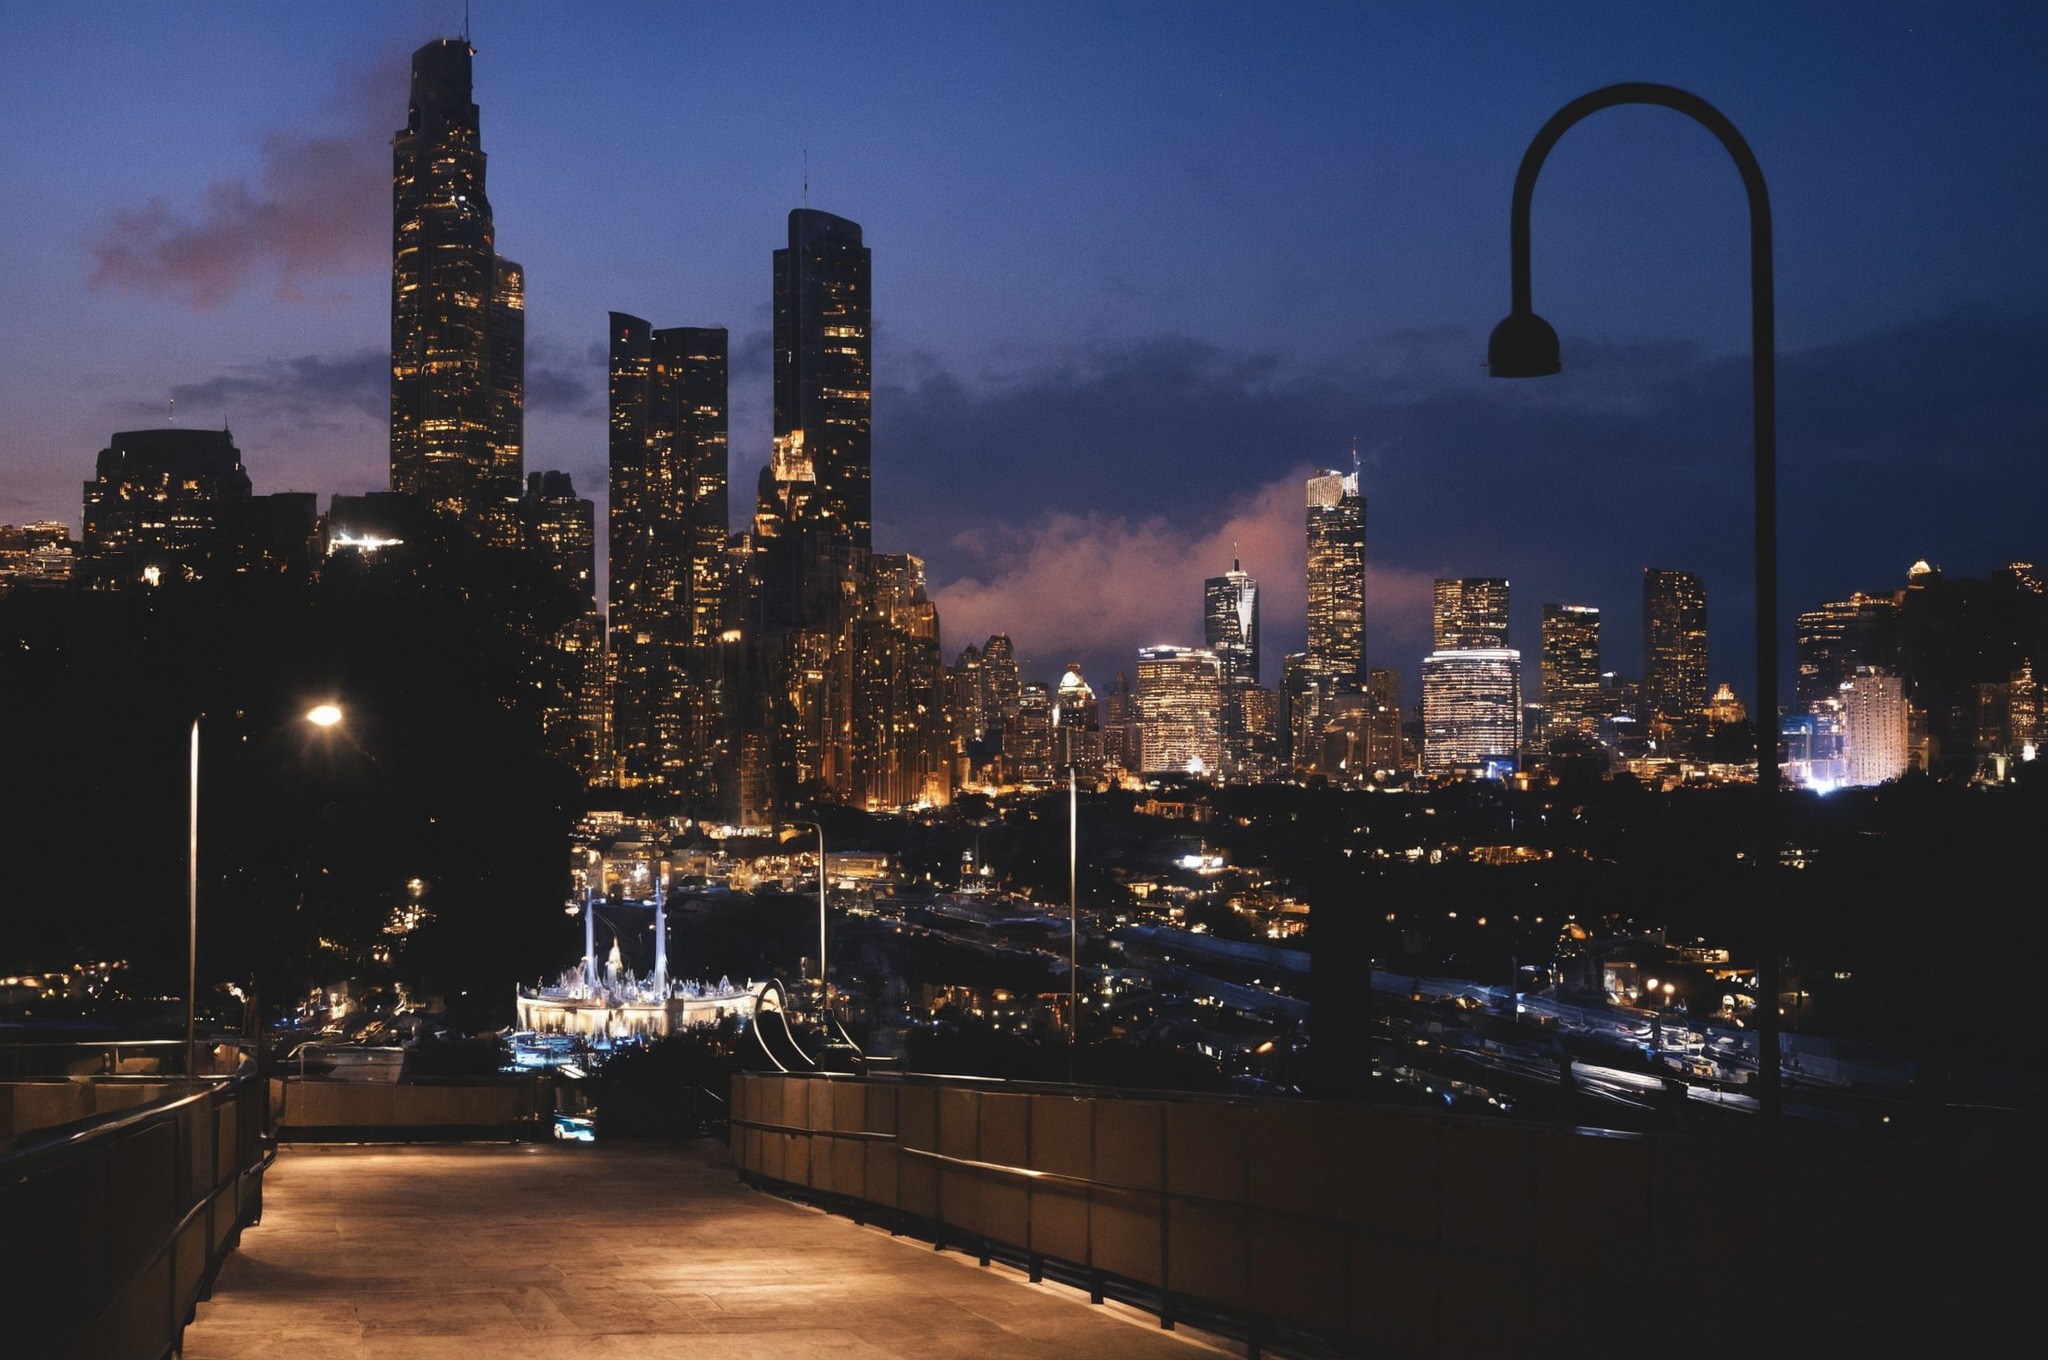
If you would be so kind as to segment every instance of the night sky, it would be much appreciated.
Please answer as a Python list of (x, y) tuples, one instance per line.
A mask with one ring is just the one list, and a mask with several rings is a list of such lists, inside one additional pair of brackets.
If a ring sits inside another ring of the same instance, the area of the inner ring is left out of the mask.
[[(1549, 161), (1534, 200), (1534, 303), (1563, 336), (1566, 374), (1538, 382), (1489, 381), (1485, 337), (1508, 307), (1508, 194), (1528, 139), (1567, 100), (1617, 80), (1672, 83), (1715, 103), (1749, 139), (1770, 186), (1776, 223), (1784, 650), (1794, 613), (1855, 590), (1891, 590), (1922, 557), (1959, 576), (2047, 556), (2048, 6), (1943, 4), (890, 4), (566, 5), (475, 0), (470, 25), (499, 248), (528, 272), (527, 470), (564, 468), (603, 511), (605, 312), (732, 331), (732, 507), (744, 517), (769, 446), (769, 259), (803, 197), (862, 224), (874, 256), (876, 548), (921, 554), (940, 605), (945, 656), (1005, 628), (1033, 680), (1078, 659), (1100, 689), (1148, 643), (1200, 641), (1201, 581), (1239, 558), (1264, 585), (1266, 683), (1303, 639), (1302, 477), (1359, 455), (1370, 511), (1369, 650), (1415, 700), (1434, 576), (1506, 575), (1531, 691), (1544, 601), (1601, 606), (1608, 668), (1639, 673), (1641, 569), (1693, 569), (1709, 590), (1712, 677), (1752, 692), (1747, 207), (1733, 166), (1709, 133), (1665, 109), (1609, 109), (1571, 131)], [(463, 26), (462, 3), (5, 4), (0, 61), (0, 522), (79, 521), (82, 484), (115, 429), (230, 424), (258, 492), (358, 493), (387, 486), (390, 137), (404, 123), (409, 52)]]

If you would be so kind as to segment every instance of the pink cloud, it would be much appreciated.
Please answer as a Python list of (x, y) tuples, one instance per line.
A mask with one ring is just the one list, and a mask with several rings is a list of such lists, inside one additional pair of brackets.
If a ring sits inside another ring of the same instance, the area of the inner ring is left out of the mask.
[[(1157, 517), (1135, 521), (1118, 515), (1053, 513), (1030, 527), (1006, 526), (963, 533), (952, 546), (987, 563), (986, 570), (935, 587), (949, 661), (964, 646), (1000, 631), (1010, 634), (1019, 652), (1049, 677), (1068, 659), (1108, 656), (1125, 668), (1134, 666), (1137, 647), (1165, 643), (1201, 645), (1202, 580), (1228, 570), (1234, 557), (1260, 582), (1265, 683), (1278, 684), (1281, 652), (1299, 647), (1305, 634), (1304, 467), (1235, 501), (1221, 523), (1194, 531)], [(1426, 644), (1431, 594), (1429, 575), (1374, 565), (1368, 571), (1368, 610), (1372, 631), (1406, 641), (1419, 634)]]
[(221, 178), (203, 189), (196, 204), (181, 207), (160, 196), (113, 212), (103, 233), (86, 247), (95, 261), (90, 283), (129, 294), (168, 297), (200, 311), (215, 310), (248, 288), (266, 286), (280, 302), (333, 301), (337, 281), (361, 282), (389, 267), (389, 131), (403, 121), (404, 93), (392, 94), (390, 75), (381, 71), (346, 77), (343, 92), (326, 102), (352, 125), (327, 135), (274, 129), (262, 138), (257, 176)]

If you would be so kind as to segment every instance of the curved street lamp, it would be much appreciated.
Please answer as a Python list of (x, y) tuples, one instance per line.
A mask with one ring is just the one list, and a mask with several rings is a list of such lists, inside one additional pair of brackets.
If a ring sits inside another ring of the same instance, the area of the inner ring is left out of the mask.
[[(200, 740), (202, 713), (194, 716), (190, 731), (188, 801), (188, 961), (186, 996), (184, 1070), (187, 1080), (196, 1078), (196, 992), (198, 924)], [(303, 715), (307, 721), (323, 729), (331, 728), (342, 720), (342, 709), (331, 703), (321, 703)]]
[(1622, 83), (1593, 91), (1564, 106), (1540, 129), (1526, 151), (1515, 180), (1511, 212), (1511, 313), (1491, 332), (1487, 365), (1492, 376), (1506, 378), (1551, 376), (1562, 368), (1556, 331), (1532, 310), (1529, 215), (1536, 179), (1546, 157), (1566, 131), (1591, 114), (1616, 105), (1645, 103), (1685, 114), (1712, 132), (1735, 161), (1747, 194), (1750, 216), (1753, 408), (1757, 799), (1755, 862), (1759, 871), (1759, 992), (1758, 1077), (1761, 1130), (1767, 1141), (1776, 1137), (1780, 1112), (1780, 1057), (1775, 883), (1778, 855), (1776, 464), (1774, 298), (1769, 198), (1761, 169), (1745, 139), (1719, 110), (1688, 91), (1652, 83)]

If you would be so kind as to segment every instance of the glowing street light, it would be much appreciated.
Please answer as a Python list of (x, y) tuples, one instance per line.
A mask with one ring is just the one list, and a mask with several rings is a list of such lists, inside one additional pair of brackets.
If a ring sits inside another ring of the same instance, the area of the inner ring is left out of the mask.
[[(186, 998), (184, 1070), (187, 1079), (196, 1078), (196, 1003), (198, 924), (200, 743), (201, 715), (195, 715), (190, 729), (188, 799), (188, 964), (185, 994)], [(332, 728), (343, 718), (342, 709), (331, 703), (321, 703), (305, 714), (306, 720), (323, 729)]]
[(1702, 125), (1718, 139), (1734, 160), (1747, 194), (1750, 216), (1752, 348), (1757, 755), (1756, 863), (1760, 920), (1758, 1083), (1761, 1132), (1767, 1142), (1776, 1138), (1780, 1107), (1780, 1045), (1775, 1003), (1778, 991), (1775, 891), (1778, 852), (1776, 463), (1774, 302), (1771, 217), (1767, 189), (1758, 162), (1744, 138), (1718, 109), (1689, 92), (1660, 84), (1622, 83), (1585, 94), (1555, 113), (1533, 138), (1517, 171), (1511, 207), (1511, 313), (1492, 331), (1487, 363), (1491, 376), (1507, 378), (1551, 376), (1562, 370), (1557, 332), (1532, 310), (1529, 214), (1536, 178), (1548, 154), (1565, 132), (1591, 114), (1616, 105), (1645, 104), (1672, 109)]

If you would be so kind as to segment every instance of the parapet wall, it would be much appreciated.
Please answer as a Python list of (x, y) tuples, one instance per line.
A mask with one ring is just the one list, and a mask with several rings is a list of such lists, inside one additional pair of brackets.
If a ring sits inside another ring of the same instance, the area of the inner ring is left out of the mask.
[(1614, 1136), (1526, 1123), (1306, 1102), (1143, 1095), (940, 1079), (748, 1074), (733, 1081), (731, 1148), (741, 1175), (856, 1216), (973, 1250), (1079, 1274), (1095, 1287), (1145, 1297), (1166, 1316), (1217, 1313), (1284, 1350), (1288, 1335), (1343, 1353), (1504, 1356), (1602, 1349), (1622, 1338), (1660, 1354), (1991, 1354), (2026, 1350), (2022, 1317), (2048, 1243), (2048, 1181), (2037, 1148), (1963, 1149), (1938, 1162), (1901, 1153), (1766, 1152), (1696, 1140)]

